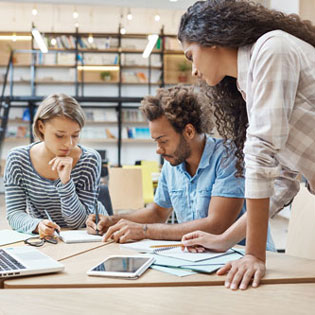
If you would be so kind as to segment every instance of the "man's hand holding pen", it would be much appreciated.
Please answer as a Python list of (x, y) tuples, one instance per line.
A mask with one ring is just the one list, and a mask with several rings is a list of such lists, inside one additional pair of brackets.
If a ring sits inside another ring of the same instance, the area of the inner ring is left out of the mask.
[(102, 235), (107, 232), (108, 228), (116, 223), (113, 218), (112, 216), (107, 216), (99, 214), (98, 217), (99, 217), (97, 221), (96, 218), (96, 214), (92, 214), (88, 216), (86, 223), (87, 228), (87, 232), (90, 234), (97, 234)]

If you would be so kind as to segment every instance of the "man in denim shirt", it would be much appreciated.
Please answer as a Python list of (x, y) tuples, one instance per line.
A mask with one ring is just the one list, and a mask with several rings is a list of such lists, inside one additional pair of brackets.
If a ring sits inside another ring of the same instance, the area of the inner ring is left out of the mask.
[[(165, 160), (155, 195), (154, 202), (143, 209), (124, 215), (102, 216), (97, 228), (95, 224), (95, 215), (91, 215), (87, 221), (88, 233), (95, 233), (96, 228), (106, 235), (103, 239), (107, 240), (112, 237), (116, 241), (122, 243), (131, 239), (138, 240), (146, 238), (155, 239), (180, 240), (184, 234), (197, 230), (205, 231), (215, 234), (220, 234), (230, 227), (237, 217), (246, 211), (243, 200), (244, 194), (244, 178), (236, 177), (235, 158), (233, 154), (228, 154), (222, 140), (213, 138), (206, 134), (212, 130), (211, 116), (208, 105), (201, 97), (190, 88), (179, 86), (167, 89), (159, 89), (156, 96), (148, 96), (143, 99), (141, 109), (149, 121), (151, 135), (157, 144), (157, 151)], [(165, 222), (173, 210), (177, 216), (178, 224), (165, 224)]]

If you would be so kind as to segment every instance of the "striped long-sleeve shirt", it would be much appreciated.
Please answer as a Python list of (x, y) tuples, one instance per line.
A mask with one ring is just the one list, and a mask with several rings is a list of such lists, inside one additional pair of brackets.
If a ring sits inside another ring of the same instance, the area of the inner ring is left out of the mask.
[(35, 169), (30, 158), (30, 149), (34, 144), (16, 148), (10, 151), (7, 159), (4, 178), (7, 218), (11, 227), (15, 230), (26, 233), (32, 233), (40, 221), (47, 218), (44, 211), (47, 210), (53, 221), (62, 227), (66, 227), (74, 229), (84, 226), (87, 216), (92, 213), (95, 213), (95, 207), (98, 207), (99, 213), (107, 215), (106, 209), (97, 199), (99, 191), (99, 187), (101, 166), (101, 160), (99, 154), (94, 150), (80, 146), (82, 153), (80, 158), (71, 172), (70, 181), (65, 185), (59, 180), (49, 180), (39, 175)]

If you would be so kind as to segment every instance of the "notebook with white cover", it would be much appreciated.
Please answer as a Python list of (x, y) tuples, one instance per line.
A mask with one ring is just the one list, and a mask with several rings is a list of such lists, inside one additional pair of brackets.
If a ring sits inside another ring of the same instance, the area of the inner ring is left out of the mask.
[(6, 229), (0, 231), (0, 246), (11, 244), (18, 242), (23, 241), (28, 238), (32, 236), (31, 235), (22, 233), (15, 231)]
[(59, 262), (44, 254), (38, 250), (32, 247), (28, 246), (17, 246), (19, 247), (5, 248), (0, 248), (0, 278), (8, 277), (12, 277), (35, 274), (49, 273), (61, 271), (64, 269), (64, 266)]
[(86, 230), (70, 230), (68, 231), (61, 231), (60, 233), (60, 237), (63, 242), (68, 243), (78, 243), (97, 242), (101, 242), (102, 240), (102, 236), (98, 235), (94, 235), (88, 234)]

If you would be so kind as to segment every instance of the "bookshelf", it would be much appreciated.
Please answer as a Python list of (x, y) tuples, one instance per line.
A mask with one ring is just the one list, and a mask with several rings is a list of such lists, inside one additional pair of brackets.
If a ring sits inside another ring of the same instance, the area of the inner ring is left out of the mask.
[[(147, 42), (147, 35), (139, 34), (99, 33), (95, 34), (79, 33), (47, 33), (43, 35), (49, 50), (47, 54), (42, 54), (33, 41), (14, 42), (12, 47), (11, 42), (0, 42), (0, 47), (7, 47), (7, 54), (0, 57), (0, 83), (2, 85), (10, 51), (14, 48), (16, 57), (11, 67), (4, 95), (10, 98), (11, 106), (10, 115), (8, 123), (9, 136), (4, 143), (20, 145), (23, 141), (26, 143), (30, 136), (30, 122), (26, 123), (16, 120), (22, 116), (26, 108), (30, 110), (36, 108), (41, 99), (51, 93), (60, 92), (77, 97), (87, 114), (88, 120), (82, 132), (81, 143), (95, 148), (109, 150), (109, 159), (114, 164), (133, 164), (135, 160), (142, 159), (144, 155), (150, 159), (160, 159), (155, 153), (155, 145), (150, 136), (147, 123), (144, 118), (137, 115), (141, 99), (148, 94), (154, 94), (156, 88), (173, 85), (178, 83), (191, 84), (190, 68), (186, 69), (186, 81), (179, 80), (179, 64), (184, 61), (184, 57), (177, 41), (176, 36), (164, 34), (162, 29), (158, 43), (148, 59), (141, 58)], [(24, 130), (25, 139), (15, 136)], [(131, 151), (137, 151), (139, 156), (132, 156)], [(93, 42), (89, 40), (93, 36)], [(54, 38), (56, 43), (52, 44)]]

